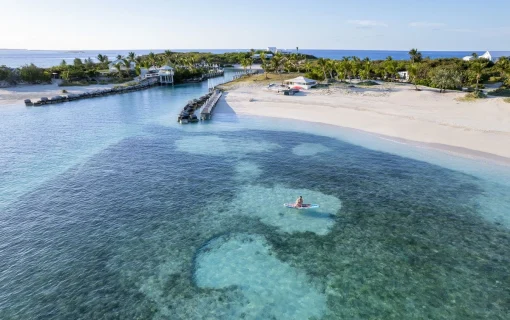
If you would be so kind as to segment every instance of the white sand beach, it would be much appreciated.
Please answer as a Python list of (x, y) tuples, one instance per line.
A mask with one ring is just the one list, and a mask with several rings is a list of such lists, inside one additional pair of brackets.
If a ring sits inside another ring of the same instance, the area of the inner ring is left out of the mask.
[(100, 85), (78, 86), (60, 87), (56, 84), (38, 85), (22, 85), (4, 88), (0, 88), (0, 106), (14, 104), (23, 104), (24, 99), (30, 99), (33, 101), (38, 100), (42, 97), (46, 97), (50, 98), (59, 95), (63, 95), (62, 90), (66, 90), (70, 94), (77, 94), (90, 91), (94, 91), (113, 87), (113, 85)]
[(287, 96), (268, 89), (265, 82), (244, 81), (231, 83), (225, 86), (228, 90), (218, 105), (216, 112), (232, 112), (240, 114), (294, 119), (347, 127), (398, 139), (403, 139), (465, 155), (487, 158), (510, 164), (510, 105), (499, 98), (492, 97), (474, 102), (457, 101), (466, 93), (456, 92), (439, 93), (436, 89), (424, 88), (420, 91), (414, 90), (414, 86), (407, 84), (384, 84), (376, 86), (351, 88), (344, 84), (333, 85), (328, 89), (316, 89), (306, 90), (293, 96)]

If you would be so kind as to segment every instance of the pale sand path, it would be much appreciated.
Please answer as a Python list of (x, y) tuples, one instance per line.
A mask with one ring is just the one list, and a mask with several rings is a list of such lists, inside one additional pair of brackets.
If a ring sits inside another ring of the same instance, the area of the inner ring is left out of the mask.
[(411, 85), (386, 85), (370, 87), (365, 89), (342, 86), (325, 89), (308, 90), (295, 96), (287, 96), (265, 89), (263, 84), (243, 83), (234, 83), (219, 104), (215, 112), (234, 112), (240, 114), (275, 117), (323, 123), (357, 129), (382, 135), (430, 144), (440, 144), (450, 146), (452, 151), (466, 153), (459, 148), (474, 150), (473, 155), (484, 153), (507, 158), (498, 160), (510, 163), (510, 104), (505, 102), (500, 98), (491, 98), (473, 102), (461, 102), (454, 99), (464, 96), (464, 93), (452, 92), (441, 94), (425, 87), (423, 91), (415, 91)]
[(38, 100), (42, 97), (50, 98), (58, 95), (67, 94), (62, 92), (62, 90), (67, 90), (68, 94), (77, 94), (90, 91), (112, 88), (115, 85), (100, 85), (78, 86), (60, 87), (56, 84), (48, 84), (46, 85), (21, 85), (13, 87), (0, 88), (0, 105), (23, 104), (25, 99), (30, 99), (34, 101)]

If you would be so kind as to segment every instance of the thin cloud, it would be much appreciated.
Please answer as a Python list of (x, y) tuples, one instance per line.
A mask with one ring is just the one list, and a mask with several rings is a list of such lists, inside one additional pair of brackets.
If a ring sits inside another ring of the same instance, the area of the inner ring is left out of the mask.
[(411, 27), (422, 28), (437, 28), (446, 26), (446, 24), (445, 23), (433, 22), (413, 22), (409, 23), (410, 28)]
[(454, 28), (452, 29), (448, 29), (448, 31), (462, 33), (471, 33), (476, 32), (470, 29), (464, 28)]
[(358, 28), (365, 28), (384, 27), (388, 27), (388, 25), (386, 23), (378, 21), (372, 20), (348, 20), (347, 23), (353, 25), (354, 25)]

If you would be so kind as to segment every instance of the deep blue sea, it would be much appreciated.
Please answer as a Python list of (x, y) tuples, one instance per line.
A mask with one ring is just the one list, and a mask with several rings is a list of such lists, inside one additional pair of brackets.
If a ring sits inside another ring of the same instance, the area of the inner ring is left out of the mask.
[[(231, 113), (217, 113), (211, 122), (178, 126), (176, 116), (185, 103), (207, 91), (207, 83), (154, 88), (137, 92), (42, 107), (6, 106), (0, 107), (0, 319), (480, 319), (508, 319), (510, 307), (510, 169), (392, 141), (351, 130), (308, 123), (267, 118), (245, 117)], [(301, 194), (306, 202), (320, 204), (319, 210), (295, 210), (282, 207)]]
[[(4, 50), (0, 49), (0, 66), (5, 65), (9, 67), (19, 67), (23, 65), (33, 63), (40, 67), (47, 67), (59, 65), (63, 59), (68, 63), (73, 63), (74, 58), (78, 58), (83, 59), (90, 58), (97, 62), (96, 58), (99, 53), (108, 56), (111, 62), (119, 54), (125, 56), (131, 51), (135, 52), (138, 55), (145, 55), (150, 52), (161, 53), (165, 51), (164, 49), (142, 50), (104, 50), (100, 51), (94, 50), (72, 51), (29, 50)], [(320, 58), (339, 59), (346, 57), (356, 56), (362, 59), (367, 57), (373, 60), (383, 60), (390, 56), (397, 60), (409, 59), (408, 51), (363, 50), (327, 50), (299, 49), (300, 53), (313, 55)], [(459, 58), (472, 54), (472, 51), (422, 51), (423, 57), (438, 58), (450, 58), (454, 57)], [(217, 54), (228, 52), (245, 52), (250, 51), (247, 49), (172, 49), (172, 51), (181, 52), (211, 52)], [(510, 56), (510, 51), (491, 51), (492, 57), (506, 56)], [(481, 56), (485, 51), (474, 50)], [(295, 49), (288, 51), (295, 52)]]

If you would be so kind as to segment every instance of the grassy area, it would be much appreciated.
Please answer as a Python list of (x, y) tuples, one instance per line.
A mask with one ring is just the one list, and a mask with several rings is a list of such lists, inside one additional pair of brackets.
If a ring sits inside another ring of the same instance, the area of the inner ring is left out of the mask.
[(510, 97), (510, 89), (509, 89), (500, 88), (493, 91), (489, 92), (489, 95), (503, 97)]
[(134, 81), (131, 81), (127, 82), (114, 86), (114, 88), (119, 88), (124, 87), (133, 86), (138, 84), (138, 82)]
[(78, 86), (86, 86), (90, 85), (90, 83), (86, 81), (64, 81), (60, 84), (58, 85), (61, 87)]
[(457, 98), (457, 101), (468, 102), (473, 102), (477, 100), (486, 98), (488, 96), (481, 91), (475, 91), (477, 92), (472, 92), (468, 93), (463, 97)]
[(218, 87), (221, 89), (227, 90), (240, 84), (249, 84), (251, 83), (264, 85), (268, 85), (271, 83), (275, 83), (280, 84), (283, 80), (290, 79), (300, 76), (304, 76), (304, 73), (284, 73), (280, 75), (272, 73), (263, 74), (262, 73), (254, 75), (242, 77), (220, 86)]

